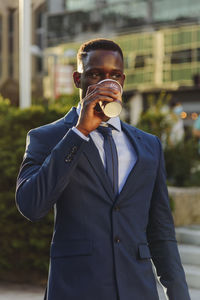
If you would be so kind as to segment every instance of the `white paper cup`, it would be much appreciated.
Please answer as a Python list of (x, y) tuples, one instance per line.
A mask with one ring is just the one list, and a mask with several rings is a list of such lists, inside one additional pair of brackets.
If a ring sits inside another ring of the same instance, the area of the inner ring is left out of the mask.
[[(119, 100), (113, 100), (113, 102), (104, 102), (100, 101), (99, 104), (102, 110), (107, 117), (114, 117), (118, 116), (121, 112), (122, 108), (122, 102)], [(106, 87), (110, 87), (117, 90), (122, 94), (123, 90), (121, 85), (116, 81), (111, 79), (107, 79), (100, 81), (98, 84), (102, 85)]]

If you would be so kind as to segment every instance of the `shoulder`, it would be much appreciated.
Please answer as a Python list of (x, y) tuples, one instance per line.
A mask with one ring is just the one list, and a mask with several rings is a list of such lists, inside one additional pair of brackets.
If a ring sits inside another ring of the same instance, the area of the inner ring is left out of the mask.
[(64, 130), (64, 122), (62, 117), (61, 119), (43, 126), (38, 127), (30, 130), (27, 135), (26, 144), (26, 154), (34, 153), (38, 152), (46, 154), (46, 153), (50, 153), (51, 149), (58, 143), (58, 141), (62, 139), (66, 132), (66, 130)]
[(154, 135), (144, 131), (124, 122), (122, 122), (123, 126), (124, 127), (129, 131), (133, 133), (135, 135), (142, 138), (143, 139), (147, 141), (149, 141), (156, 142), (154, 141), (158, 139), (158, 137)]
[(76, 122), (76, 120), (78, 116), (76, 112), (76, 108), (73, 107), (64, 117), (53, 122), (33, 129), (29, 131), (27, 135), (26, 150), (29, 151), (35, 151), (39, 149), (42, 152), (50, 152), (66, 134), (71, 127), (73, 127)]
[(55, 131), (54, 132), (60, 129), (64, 124), (64, 117), (48, 124), (37, 127), (30, 130), (29, 133), (34, 134), (32, 135), (37, 134), (47, 134), (49, 132)]
[(162, 153), (162, 146), (160, 141), (158, 137), (154, 135), (137, 128), (131, 125), (124, 122), (122, 122), (122, 128), (124, 128), (127, 133), (130, 134), (133, 139), (142, 141), (142, 143), (148, 151), (157, 155), (158, 153), (159, 155), (161, 151)]
[(48, 124), (32, 129), (28, 132), (28, 137), (32, 138), (33, 139), (38, 139), (42, 142), (40, 143), (48, 144), (53, 138), (53, 140), (57, 137), (62, 137), (62, 133), (63, 135), (67, 132), (66, 131), (64, 123), (64, 118), (62, 118), (58, 120)]
[(76, 122), (77, 115), (76, 110), (74, 107), (63, 117), (51, 123), (38, 127), (33, 129), (28, 132), (28, 136), (37, 138), (38, 139), (43, 143), (48, 144), (48, 143), (53, 144), (59, 141)]

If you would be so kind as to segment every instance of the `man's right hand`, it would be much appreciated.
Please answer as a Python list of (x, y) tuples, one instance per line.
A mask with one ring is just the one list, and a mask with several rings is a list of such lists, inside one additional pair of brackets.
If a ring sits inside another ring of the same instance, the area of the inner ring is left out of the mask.
[(82, 99), (81, 104), (81, 112), (78, 121), (76, 125), (76, 128), (86, 136), (98, 127), (102, 121), (107, 121), (109, 118), (101, 111), (97, 111), (95, 108), (99, 101), (106, 102), (111, 102), (114, 100), (120, 100), (121, 98), (121, 93), (116, 90), (112, 88), (106, 87), (100, 86), (102, 85), (94, 84), (96, 85), (89, 86), (87, 92), (86, 96)]

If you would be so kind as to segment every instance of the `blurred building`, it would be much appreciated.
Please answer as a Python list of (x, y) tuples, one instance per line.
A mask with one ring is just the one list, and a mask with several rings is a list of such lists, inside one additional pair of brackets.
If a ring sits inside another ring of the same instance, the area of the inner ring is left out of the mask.
[[(12, 103), (18, 104), (19, 98), (19, 13), (18, 6), (19, 0), (0, 0), (0, 92), (3, 96), (11, 99)], [(44, 41), (43, 37), (44, 31), (43, 20), (43, 16), (45, 9), (45, 0), (32, 0), (32, 44), (38, 45), (41, 49), (44, 48)], [(39, 57), (33, 57), (32, 65), (33, 87), (33, 95), (37, 96), (42, 94), (42, 85), (41, 81), (42, 71), (42, 59)]]
[[(32, 64), (32, 89), (34, 98), (44, 96), (48, 98), (54, 98), (63, 93), (73, 93), (73, 83), (71, 79), (71, 74), (76, 62), (76, 52), (82, 42), (91, 38), (104, 37), (113, 39), (121, 45), (125, 55), (125, 71), (127, 75), (125, 90), (125, 99), (134, 99), (135, 103), (145, 102), (150, 92), (156, 96), (164, 89), (179, 101), (183, 102), (189, 114), (198, 113), (200, 84), (200, 0), (194, 0), (84, 0), (32, 0), (32, 43), (33, 47)], [(19, 56), (18, 0), (0, 0), (0, 93), (10, 98), (13, 103), (18, 103)], [(133, 106), (134, 111), (137, 108)]]
[[(71, 57), (63, 61), (64, 54), (68, 52), (76, 52), (81, 42), (93, 37), (103, 37), (112, 38), (121, 45), (125, 55), (125, 74), (126, 72), (125, 96), (126, 100), (132, 98), (138, 107), (139, 100), (145, 102), (151, 92), (156, 98), (163, 89), (167, 91), (171, 96), (181, 102), (186, 113), (184, 116), (189, 122), (196, 117), (200, 111), (199, 99), (200, 85), (200, 0), (126, 0), (122, 1), (116, 0), (75, 0), (58, 1), (59, 5), (55, 8), (55, 1), (48, 0), (47, 27), (47, 44), (49, 53), (57, 53), (57, 64), (66, 63), (75, 64), (75, 58)], [(133, 104), (133, 110), (137, 108)]]
[(48, 37), (47, 37), (49, 46), (52, 46), (62, 42), (77, 40), (81, 37), (85, 36), (87, 38), (88, 34), (104, 32), (109, 35), (114, 32), (121, 33), (129, 31), (144, 31), (154, 29), (161, 26), (168, 26), (186, 23), (198, 23), (200, 19), (200, 4), (198, 0), (122, 0), (124, 1), (114, 0), (60, 0), (56, 1), (52, 0), (47, 0), (48, 4)]

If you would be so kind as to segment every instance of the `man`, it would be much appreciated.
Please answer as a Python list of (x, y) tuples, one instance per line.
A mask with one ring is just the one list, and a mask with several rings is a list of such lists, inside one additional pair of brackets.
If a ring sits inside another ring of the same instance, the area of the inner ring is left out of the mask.
[[(123, 70), (123, 55), (120, 47), (110, 40), (96, 39), (82, 45), (78, 54), (78, 71), (74, 72), (74, 80), (76, 87), (80, 89), (80, 104), (77, 109), (73, 108), (65, 117), (56, 122), (30, 131), (23, 163), (18, 177), (16, 197), (18, 208), (25, 217), (33, 221), (41, 219), (54, 205), (55, 213), (55, 224), (51, 250), (51, 259), (47, 292), (47, 300), (144, 300), (156, 300), (158, 297), (155, 280), (152, 270), (151, 257), (155, 265), (162, 284), (166, 287), (169, 300), (190, 300), (188, 290), (178, 252), (174, 231), (174, 227), (168, 200), (161, 146), (157, 137), (150, 135), (120, 121), (118, 117), (109, 119), (99, 109), (98, 102), (111, 102), (121, 97), (120, 93), (108, 87), (101, 86), (98, 82), (104, 79), (113, 79), (117, 81), (123, 86), (125, 77)], [(111, 182), (106, 172), (108, 162), (105, 152), (104, 144), (106, 139), (98, 129), (100, 124), (105, 126), (114, 128), (112, 135), (117, 148), (118, 164), (118, 193), (114, 192)]]

